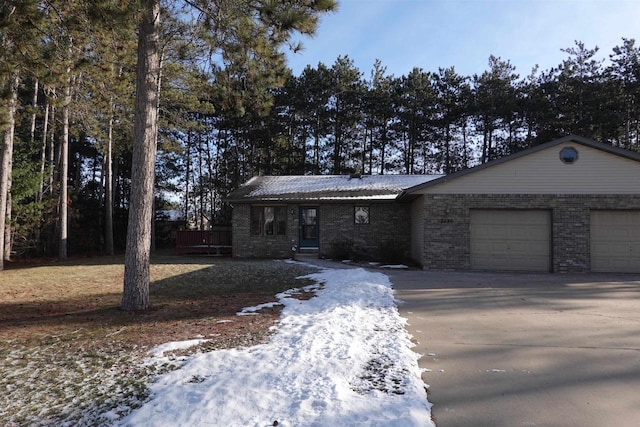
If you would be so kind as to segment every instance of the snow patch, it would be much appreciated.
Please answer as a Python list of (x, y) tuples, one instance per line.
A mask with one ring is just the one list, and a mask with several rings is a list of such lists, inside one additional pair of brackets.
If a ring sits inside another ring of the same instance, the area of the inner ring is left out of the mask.
[(193, 347), (208, 341), (210, 341), (206, 339), (196, 339), (192, 340), (188, 340), (175, 342), (170, 342), (153, 347), (149, 352), (152, 357), (156, 358), (160, 358), (164, 357), (164, 353), (174, 351), (186, 349)]
[(376, 426), (433, 426), (425, 388), (417, 362), (419, 356), (411, 350), (412, 345), (409, 334), (405, 331), (406, 319), (399, 317), (388, 276), (360, 269), (341, 270), (327, 269), (307, 277), (321, 284), (304, 289), (315, 289), (316, 297), (306, 300), (291, 298), (292, 292), (278, 294), (279, 302), (284, 305), (278, 330), (269, 343), (247, 348), (220, 350), (189, 356), (180, 368), (159, 377), (151, 386), (152, 399), (120, 422), (119, 426), (164, 426), (189, 425), (262, 426), (266, 425), (295, 426), (359, 425)]
[(237, 316), (241, 316), (256, 315), (259, 313), (256, 313), (264, 308), (269, 308), (281, 305), (281, 303), (277, 302), (268, 302), (270, 303), (266, 303), (251, 307), (246, 307), (241, 310), (241, 311), (236, 313)]

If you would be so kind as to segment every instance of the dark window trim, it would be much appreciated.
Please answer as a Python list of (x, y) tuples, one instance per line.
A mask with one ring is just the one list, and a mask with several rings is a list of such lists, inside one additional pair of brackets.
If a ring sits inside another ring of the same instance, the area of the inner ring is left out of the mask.
[[(368, 205), (355, 205), (354, 208), (354, 215), (353, 219), (355, 225), (370, 225), (371, 221), (371, 216), (370, 218), (371, 213), (370, 206)], [(358, 222), (357, 212), (360, 208), (366, 210), (366, 220), (362, 222)]]
[[(571, 146), (565, 146), (560, 150), (559, 155), (560, 160), (565, 164), (572, 164), (576, 163), (579, 157), (579, 153), (577, 149), (575, 147)], [(569, 155), (573, 158), (568, 158), (570, 157), (562, 154), (564, 153), (568, 153), (568, 152), (572, 153)]]
[[(281, 204), (275, 205), (259, 204), (250, 206), (250, 237), (268, 237), (287, 236), (287, 224), (288, 220), (287, 216), (287, 206)], [(267, 211), (269, 209), (273, 209), (272, 217), (268, 218)]]

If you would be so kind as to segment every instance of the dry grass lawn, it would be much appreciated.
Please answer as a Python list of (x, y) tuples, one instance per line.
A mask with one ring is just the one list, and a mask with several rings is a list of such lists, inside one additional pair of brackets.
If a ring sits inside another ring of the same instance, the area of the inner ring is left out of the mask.
[[(107, 423), (100, 415), (108, 410), (123, 415), (147, 398), (146, 384), (159, 369), (140, 365), (148, 349), (161, 343), (198, 338), (210, 339), (205, 350), (251, 345), (265, 341), (279, 314), (279, 309), (265, 309), (255, 316), (235, 316), (242, 308), (275, 300), (274, 294), (288, 289), (306, 286), (309, 282), (295, 278), (315, 271), (308, 267), (280, 261), (158, 255), (152, 261), (151, 308), (148, 312), (130, 313), (119, 310), (123, 278), (123, 261), (121, 257), (105, 257), (78, 259), (64, 263), (52, 262), (13, 266), (0, 273), (0, 390), (6, 397), (0, 409), (0, 425), (47, 425), (56, 424), (91, 425)], [(206, 351), (202, 348), (191, 351)]]

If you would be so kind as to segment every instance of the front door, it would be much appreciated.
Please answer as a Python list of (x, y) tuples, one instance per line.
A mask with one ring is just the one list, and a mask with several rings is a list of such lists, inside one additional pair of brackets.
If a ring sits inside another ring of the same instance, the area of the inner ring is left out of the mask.
[(319, 248), (319, 217), (318, 215), (319, 211), (318, 207), (300, 207), (300, 230), (299, 243), (301, 248)]

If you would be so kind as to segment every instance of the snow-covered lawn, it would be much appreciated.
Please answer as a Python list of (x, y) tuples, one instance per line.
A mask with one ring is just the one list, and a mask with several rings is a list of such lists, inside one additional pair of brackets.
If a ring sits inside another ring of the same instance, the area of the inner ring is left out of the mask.
[[(116, 424), (123, 426), (276, 426), (327, 426), (332, 425), (433, 426), (430, 416), (430, 407), (417, 363), (418, 355), (411, 350), (412, 343), (404, 328), (405, 320), (399, 316), (388, 276), (360, 269), (326, 269), (308, 276), (318, 283), (315, 287), (317, 296), (308, 300), (293, 299), (290, 292), (279, 294), (278, 299), (284, 306), (277, 331), (268, 343), (250, 347), (201, 353), (187, 357), (180, 368), (159, 377), (151, 387), (151, 400)], [(167, 361), (161, 349), (156, 348), (149, 362), (162, 364)], [(163, 348), (176, 348), (175, 343)]]

